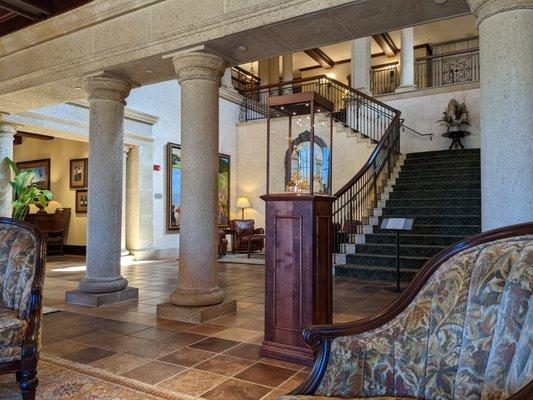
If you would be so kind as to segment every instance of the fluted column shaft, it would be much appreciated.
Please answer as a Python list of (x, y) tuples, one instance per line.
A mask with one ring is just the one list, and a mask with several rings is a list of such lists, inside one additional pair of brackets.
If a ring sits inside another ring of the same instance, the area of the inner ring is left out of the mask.
[(351, 50), (351, 87), (366, 94), (370, 94), (370, 85), (371, 53), (371, 37), (363, 37), (352, 41)]
[(413, 90), (416, 90), (414, 71), (414, 28), (412, 27), (401, 29), (401, 44), (400, 63), (401, 61), (400, 70), (400, 85), (396, 90), (396, 92), (401, 92)]
[(218, 191), (219, 107), (219, 86), (225, 66), (223, 59), (216, 55), (202, 52), (192, 52), (174, 57), (173, 62), (181, 88), (181, 135), (182, 157), (181, 200), (179, 260), (178, 286), (170, 296), (170, 301), (176, 306), (207, 306), (221, 303), (224, 297), (223, 292), (218, 285), (216, 275), (218, 252), (217, 232), (218, 224), (217, 213)]
[(10, 183), (11, 174), (11, 170), (8, 164), (5, 160), (6, 157), (13, 159), (13, 142), (16, 129), (11, 125), (0, 121), (0, 217), (11, 217), (12, 213), (12, 191)]
[(87, 252), (87, 264), (86, 275), (79, 285), (79, 291), (87, 293), (105, 293), (119, 291), (125, 289), (128, 283), (121, 275), (120, 261), (121, 251), (122, 204), (123, 188), (123, 153), (124, 139), (123, 124), (125, 100), (131, 90), (131, 83), (109, 76), (97, 76), (86, 79), (85, 85), (89, 96), (89, 170), (88, 203)]
[(533, 51), (533, 2), (521, 0), (468, 0), (472, 12), (478, 19), (480, 47), (480, 109), (482, 230), (488, 230), (512, 224), (533, 220)]

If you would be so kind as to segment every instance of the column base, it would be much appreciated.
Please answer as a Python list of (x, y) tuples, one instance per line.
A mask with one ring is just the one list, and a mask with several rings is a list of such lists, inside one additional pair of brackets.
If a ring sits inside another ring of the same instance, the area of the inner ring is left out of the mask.
[(400, 93), (404, 92), (413, 91), (418, 89), (416, 85), (403, 85), (405, 86), (400, 86), (396, 88), (395, 93)]
[(133, 256), (133, 260), (147, 260), (152, 259), (155, 257), (156, 253), (154, 249), (152, 248), (147, 248), (149, 249), (129, 250), (131, 256), (132, 255)]
[(233, 300), (209, 306), (199, 306), (195, 307), (177, 306), (170, 302), (162, 303), (157, 305), (157, 317), (159, 318), (182, 322), (197, 323), (203, 323), (207, 321), (227, 314), (234, 313), (236, 310), (236, 301)]
[(99, 307), (125, 301), (137, 299), (138, 297), (138, 288), (128, 287), (127, 288), (119, 291), (106, 293), (87, 293), (79, 290), (67, 291), (65, 294), (65, 303), (70, 304), (88, 307)]
[(127, 288), (128, 284), (127, 280), (121, 276), (110, 278), (91, 278), (85, 277), (79, 282), (78, 289), (79, 290), (85, 293), (94, 293), (98, 294), (103, 293), (112, 293), (116, 292), (121, 291)]
[(259, 350), (259, 354), (264, 357), (277, 359), (302, 365), (313, 366), (314, 364), (314, 351), (308, 347), (299, 347), (265, 340)]

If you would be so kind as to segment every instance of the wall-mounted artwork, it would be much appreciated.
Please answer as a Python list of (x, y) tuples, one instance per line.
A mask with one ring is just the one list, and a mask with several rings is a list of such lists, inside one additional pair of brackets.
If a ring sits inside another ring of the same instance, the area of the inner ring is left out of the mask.
[(30, 161), (18, 162), (17, 165), (20, 170), (29, 170), (36, 175), (35, 180), (36, 186), (40, 189), (46, 190), (50, 190), (50, 171), (51, 163), (50, 159), (42, 159), (38, 160), (34, 160)]
[(74, 159), (70, 160), (70, 189), (77, 189), (86, 188), (88, 185), (88, 161), (87, 157), (82, 159)]
[(76, 190), (75, 212), (78, 213), (87, 213), (88, 207), (88, 191), (85, 189), (81, 190)]
[[(182, 175), (181, 156), (181, 145), (168, 142), (167, 147), (167, 230), (179, 230), (180, 224), (181, 202), (181, 179)], [(218, 197), (218, 210), (219, 226), (228, 226), (230, 217), (229, 213), (230, 205), (230, 155), (219, 154), (219, 165), (218, 186), (219, 190)]]

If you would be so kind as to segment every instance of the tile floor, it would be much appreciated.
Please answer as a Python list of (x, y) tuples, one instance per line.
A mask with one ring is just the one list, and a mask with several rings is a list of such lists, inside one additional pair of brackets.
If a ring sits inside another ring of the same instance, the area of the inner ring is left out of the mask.
[[(139, 300), (96, 309), (65, 305), (64, 291), (75, 288), (84, 273), (84, 257), (50, 257), (47, 264), (44, 300), (45, 305), (60, 308), (62, 312), (46, 315), (44, 319), (43, 351), (74, 361), (87, 364), (147, 383), (210, 400), (248, 400), (273, 399), (292, 390), (305, 378), (308, 368), (298, 365), (258, 356), (258, 352), (263, 336), (264, 296), (264, 278), (263, 265), (221, 264), (219, 270), (219, 281), (229, 299), (237, 300), (237, 312), (200, 325), (157, 319), (155, 305), (165, 301), (177, 283), (177, 261), (172, 260), (135, 263), (122, 268), (123, 274), (133, 287), (139, 287)], [(347, 322), (367, 316), (379, 310), (396, 298), (397, 294), (388, 290), (393, 285), (389, 282), (360, 280), (340, 277), (334, 279), (334, 322)]]

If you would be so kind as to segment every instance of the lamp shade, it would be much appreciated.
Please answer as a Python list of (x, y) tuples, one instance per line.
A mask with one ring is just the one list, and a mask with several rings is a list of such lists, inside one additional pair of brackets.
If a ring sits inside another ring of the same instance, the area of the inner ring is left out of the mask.
[(251, 205), (247, 197), (242, 196), (237, 199), (236, 206), (238, 208), (244, 209), (247, 208), (251, 208)]

